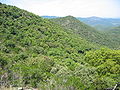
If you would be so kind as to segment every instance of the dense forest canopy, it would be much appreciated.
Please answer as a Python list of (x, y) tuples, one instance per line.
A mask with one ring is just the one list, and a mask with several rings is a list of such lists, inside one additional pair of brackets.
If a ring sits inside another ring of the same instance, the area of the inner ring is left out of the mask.
[[(108, 87), (113, 87), (116, 83), (120, 81), (120, 50), (112, 50), (102, 44), (92, 42), (98, 40), (90, 37), (89, 38), (84, 36), (83, 32), (88, 33), (92, 33), (97, 36), (94, 37), (103, 40), (101, 34), (90, 27), (78, 21), (74, 21), (77, 22), (69, 25), (72, 25), (71, 30), (67, 30), (70, 28), (66, 28), (49, 19), (45, 19), (34, 14), (18, 8), (17, 7), (3, 4), (0, 3), (0, 75), (1, 81), (6, 81), (7, 85), (18, 86), (23, 86), (36, 87), (43, 90), (48, 90), (48, 89), (52, 90), (56, 89), (57, 90), (84, 90), (84, 89), (91, 90), (100, 90), (104, 89)], [(82, 31), (78, 31), (82, 34), (73, 33), (72, 29), (74, 29), (74, 24), (79, 28), (80, 26)]]

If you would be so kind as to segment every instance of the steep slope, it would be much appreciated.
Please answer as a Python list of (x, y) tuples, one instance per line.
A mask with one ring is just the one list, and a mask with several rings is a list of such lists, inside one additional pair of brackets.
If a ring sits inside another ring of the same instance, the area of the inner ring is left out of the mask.
[[(59, 25), (55, 24), (47, 19), (44, 19), (40, 17), (28, 12), (24, 10), (22, 10), (14, 6), (4, 5), (6, 4), (0, 4), (0, 77), (2, 81), (10, 82), (9, 83), (9, 85), (22, 86), (29, 85), (33, 87), (38, 87), (39, 84), (43, 83), (47, 84), (50, 80), (51, 78), (55, 80), (55, 76), (58, 79), (63, 79), (59, 76), (64, 75), (65, 75), (66, 71), (69, 72), (68, 75), (74, 76), (72, 71), (75, 71), (75, 68), (80, 65), (80, 62), (84, 67), (85, 61), (84, 63), (83, 57), (86, 51), (92, 50), (98, 47), (94, 46), (96, 45), (91, 44), (85, 40), (69, 32), (65, 32), (65, 30), (61, 27)], [(79, 82), (79, 84), (81, 84), (80, 79), (82, 79), (83, 78), (78, 78)], [(4, 79), (4, 75), (8, 75), (5, 77)], [(59, 82), (59, 80), (54, 81), (57, 82)], [(69, 86), (73, 87), (73, 84)], [(55, 84), (57, 83), (52, 83)]]
[(117, 41), (113, 41), (111, 40), (111, 36), (105, 35), (105, 34), (100, 32), (89, 26), (81, 22), (75, 18), (71, 16), (66, 16), (68, 17), (58, 18), (52, 19), (50, 20), (62, 26), (68, 30), (69, 30), (74, 33), (77, 34), (79, 34), (79, 36), (93, 43), (94, 43), (107, 46), (111, 48), (118, 48), (119, 44)]
[(116, 19), (112, 18), (107, 18), (93, 17), (83, 18), (77, 17), (77, 19), (91, 26), (97, 28), (95, 29), (102, 30), (103, 31), (104, 29), (104, 31), (109, 29), (113, 27), (119, 26), (120, 24), (120, 18), (114, 18)]

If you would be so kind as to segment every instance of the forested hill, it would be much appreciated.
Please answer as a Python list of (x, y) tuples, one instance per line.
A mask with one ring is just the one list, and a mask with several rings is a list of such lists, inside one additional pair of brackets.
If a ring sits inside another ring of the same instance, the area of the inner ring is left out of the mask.
[(114, 27), (110, 29), (107, 31), (105, 32), (108, 32), (112, 34), (116, 34), (118, 37), (120, 34), (120, 26), (116, 27)]
[[(4, 46), (1, 48), (4, 48), (9, 49), (7, 48), (8, 46), (10, 50), (7, 51), (10, 52), (15, 51), (10, 49), (18, 49), (18, 53), (20, 48), (20, 52), (23, 48), (22, 47), (29, 49), (29, 47), (33, 47), (37, 46), (38, 47), (39, 46), (44, 49), (45, 53), (44, 51), (43, 54), (47, 54), (49, 50), (53, 48), (53, 49), (57, 48), (59, 51), (59, 49), (66, 52), (65, 50), (67, 50), (64, 48), (68, 48), (68, 47), (76, 51), (77, 52), (80, 50), (84, 51), (84, 50), (92, 48), (95, 48), (96, 46), (90, 43), (84, 39), (83, 39), (80, 37), (78, 37), (72, 33), (68, 32), (70, 33), (65, 32), (65, 31), (63, 28), (56, 24), (52, 22), (47, 19), (42, 18), (26, 11), (22, 10), (19, 9), (13, 6), (7, 6), (3, 4), (0, 5), (1, 9), (0, 21), (1, 27), (0, 25), (1, 33), (1, 39), (0, 44)], [(39, 48), (35, 48), (37, 49)], [(26, 50), (25, 48), (24, 50)], [(64, 50), (62, 50), (63, 48)], [(57, 55), (57, 52), (56, 53)]]
[[(47, 80), (52, 76), (56, 75), (60, 76), (63, 72), (65, 73), (66, 71), (61, 72), (61, 70), (71, 70), (75, 70), (76, 66), (77, 66), (78, 62), (84, 63), (84, 61), (80, 61), (84, 55), (86, 51), (95, 49), (97, 48), (95, 45), (91, 44), (85, 40), (73, 34), (65, 32), (63, 28), (58, 25), (53, 23), (47, 19), (42, 18), (26, 11), (18, 8), (14, 6), (4, 5), (6, 4), (0, 4), (0, 77), (6, 73), (8, 74), (8, 77), (4, 80), (3, 78), (3, 81), (7, 81), (13, 84), (18, 85), (30, 85), (34, 87), (38, 85), (38, 84)], [(70, 66), (69, 63), (73, 63)], [(68, 63), (68, 68), (67, 66)]]
[(65, 16), (67, 17), (63, 17), (51, 19), (51, 21), (52, 21), (62, 26), (66, 29), (74, 33), (79, 35), (81, 37), (93, 43), (94, 43), (107, 46), (107, 47), (117, 49), (119, 48), (120, 44), (118, 41), (112, 39), (110, 35), (107, 35), (103, 33), (98, 31), (94, 28), (85, 24), (82, 22), (78, 20), (76, 20), (78, 19), (72, 16)]
[(119, 44), (118, 48), (120, 48), (120, 26), (116, 27), (114, 27), (106, 31), (105, 30), (105, 34), (111, 36), (111, 39), (114, 41), (118, 42)]
[(37, 88), (40, 90), (60, 90), (58, 89), (67, 90), (72, 90), (70, 89), (78, 90), (82, 90), (86, 89), (91, 90), (102, 90), (105, 88), (114, 86), (116, 82), (120, 81), (120, 56), (120, 50), (113, 50), (106, 48), (101, 48), (101, 46), (98, 46), (87, 41), (83, 38), (56, 24), (47, 19), (45, 19), (24, 10), (22, 10), (14, 6), (6, 5), (0, 3), (0, 81), (5, 82), (7, 86), (24, 87), (32, 87)]

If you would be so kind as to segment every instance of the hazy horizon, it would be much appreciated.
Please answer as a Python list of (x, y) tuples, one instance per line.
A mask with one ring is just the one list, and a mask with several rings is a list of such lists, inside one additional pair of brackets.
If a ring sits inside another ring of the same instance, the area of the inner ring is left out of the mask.
[(28, 11), (38, 15), (41, 16), (57, 16), (62, 17), (70, 15), (76, 17), (93, 17), (110, 18), (120, 18), (120, 11), (119, 13), (120, 5), (120, 0), (1, 0), (0, 2), (8, 5), (12, 5)]
[[(96, 18), (94, 17), (99, 18), (105, 18), (108, 19), (106, 18), (110, 19), (108, 18), (116, 19), (120, 19), (120, 17), (103, 17), (93, 16), (83, 17), (79, 17), (79, 16), (76, 18), (93, 18), (91, 17)], [(47, 16), (52, 17), (67, 17), (65, 16), (57, 16), (45, 15), (41, 15), (41, 17)], [(68, 16), (72, 16), (73, 15), (66, 15)], [(73, 17), (74, 17), (75, 16), (73, 16)]]

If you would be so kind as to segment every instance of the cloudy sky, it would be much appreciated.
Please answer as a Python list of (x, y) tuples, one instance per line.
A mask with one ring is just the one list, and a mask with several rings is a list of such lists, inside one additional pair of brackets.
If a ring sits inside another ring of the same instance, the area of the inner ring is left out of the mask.
[(56, 16), (64, 16), (71, 15), (77, 17), (88, 17), (95, 16), (100, 17), (117, 18), (119, 17), (120, 19), (120, 0), (0, 0), (0, 2), (10, 5), (13, 5), (26, 10), (34, 13), (41, 16), (43, 15)]

